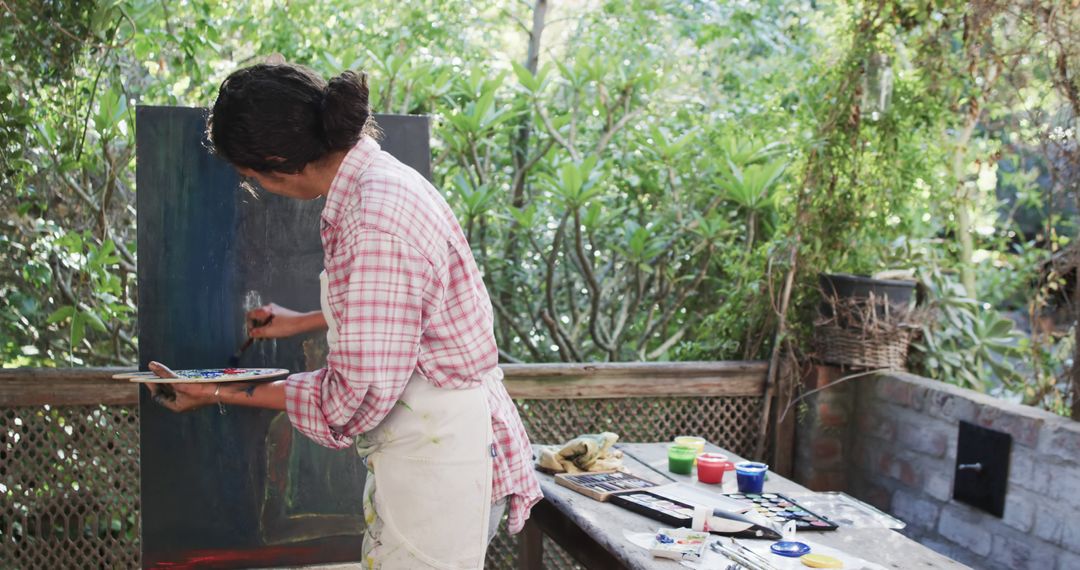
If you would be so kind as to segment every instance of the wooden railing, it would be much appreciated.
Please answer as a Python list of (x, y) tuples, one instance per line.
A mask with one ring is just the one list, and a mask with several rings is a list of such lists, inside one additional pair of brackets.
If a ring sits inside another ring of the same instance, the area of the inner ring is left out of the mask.
[(0, 369), (0, 568), (140, 568), (139, 453), (138, 386), (110, 379), (120, 369)]
[(138, 385), (111, 379), (114, 374), (133, 371), (133, 368), (12, 368), (0, 370), (0, 408), (43, 405), (65, 406), (80, 405), (129, 405), (138, 403)]
[[(759, 361), (721, 361), (721, 362), (553, 364), (502, 364), (508, 393), (515, 399), (561, 399), (659, 397), (763, 396), (767, 364)], [(132, 368), (0, 368), (0, 408), (36, 405), (122, 405), (138, 403), (138, 385), (111, 379), (114, 374), (136, 371)]]
[[(139, 492), (138, 385), (111, 379), (111, 375), (131, 369), (111, 368), (81, 369), (0, 369), (0, 568), (139, 567)], [(618, 432), (623, 441), (662, 441), (679, 434), (696, 434), (743, 455), (748, 455), (760, 420), (767, 368), (763, 362), (689, 362), (675, 363), (545, 364), (504, 365), (505, 383), (534, 442), (560, 442), (580, 434), (606, 430)], [(489, 549), (489, 568), (512, 567), (517, 551), (515, 538), (500, 534)], [(550, 541), (544, 548), (548, 568), (572, 567), (573, 562)]]
[(503, 364), (506, 388), (514, 399), (570, 399), (593, 398), (667, 397), (708, 397), (763, 396), (767, 370), (767, 363), (754, 361), (736, 362), (718, 362), (565, 364)]

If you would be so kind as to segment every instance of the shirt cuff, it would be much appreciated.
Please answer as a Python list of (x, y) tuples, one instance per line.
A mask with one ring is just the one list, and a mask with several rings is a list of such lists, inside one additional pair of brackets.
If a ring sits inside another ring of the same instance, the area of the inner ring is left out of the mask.
[(328, 377), (328, 369), (324, 368), (316, 371), (295, 374), (288, 377), (285, 384), (286, 411), (291, 422), (296, 429), (319, 445), (335, 449), (347, 448), (353, 444), (354, 439), (341, 433), (329, 425), (323, 412), (322, 399), (322, 388)]

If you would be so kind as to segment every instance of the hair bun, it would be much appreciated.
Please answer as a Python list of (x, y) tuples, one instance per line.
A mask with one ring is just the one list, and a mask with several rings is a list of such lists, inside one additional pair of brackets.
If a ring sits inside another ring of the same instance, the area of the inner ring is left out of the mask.
[(346, 150), (355, 145), (362, 135), (370, 117), (369, 92), (366, 73), (358, 73), (348, 70), (330, 80), (323, 93), (320, 112), (326, 143), (330, 151)]

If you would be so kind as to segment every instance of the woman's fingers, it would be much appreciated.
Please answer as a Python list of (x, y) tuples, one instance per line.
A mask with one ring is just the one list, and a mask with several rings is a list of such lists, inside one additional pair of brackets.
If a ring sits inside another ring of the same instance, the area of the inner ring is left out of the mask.
[[(146, 383), (147, 386), (151, 393), (153, 401), (173, 411), (179, 411), (176, 406), (177, 396), (174, 385), (170, 384), (164, 384)], [(160, 378), (178, 378), (179, 376), (166, 366), (156, 361), (152, 361), (147, 365), (155, 375)]]
[(273, 304), (269, 304), (253, 309), (247, 312), (247, 317), (248, 321), (264, 321), (272, 316), (273, 316)]
[(277, 326), (272, 326), (272, 321), (259, 326), (250, 328), (248, 332), (250, 337), (255, 338), (273, 338), (281, 336)]
[(289, 336), (286, 332), (285, 326), (289, 323), (295, 321), (294, 317), (289, 315), (279, 316), (272, 315), (261, 321), (256, 320), (250, 322), (248, 333), (251, 338), (276, 338), (284, 336)]
[(150, 391), (154, 402), (159, 405), (174, 412), (187, 412), (207, 405), (208, 401), (216, 386), (215, 384), (160, 384), (148, 383), (145, 384)]
[(248, 333), (250, 337), (257, 338), (266, 337), (268, 332), (266, 329), (273, 321), (278, 308), (276, 305), (272, 303), (247, 312)]
[(160, 378), (178, 378), (179, 376), (166, 366), (155, 361), (151, 361), (148, 366), (155, 375)]

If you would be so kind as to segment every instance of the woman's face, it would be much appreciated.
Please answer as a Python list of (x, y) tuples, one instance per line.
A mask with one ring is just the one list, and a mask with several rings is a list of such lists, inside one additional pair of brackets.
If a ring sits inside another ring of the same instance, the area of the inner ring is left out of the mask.
[(318, 194), (312, 196), (305, 177), (304, 172), (293, 174), (274, 172), (259, 172), (245, 167), (236, 167), (237, 171), (241, 176), (254, 180), (265, 190), (274, 194), (296, 199), (306, 200), (316, 198)]

